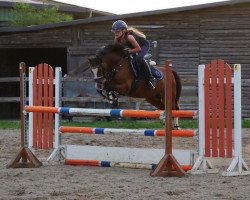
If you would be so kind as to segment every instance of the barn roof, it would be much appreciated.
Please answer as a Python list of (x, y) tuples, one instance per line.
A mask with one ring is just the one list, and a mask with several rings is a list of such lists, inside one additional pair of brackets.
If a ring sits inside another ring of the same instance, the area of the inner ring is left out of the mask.
[(142, 17), (146, 16), (163, 14), (170, 13), (180, 12), (185, 11), (189, 11), (207, 8), (217, 7), (221, 6), (232, 5), (250, 2), (250, 0), (230, 0), (232, 1), (227, 1), (210, 3), (197, 5), (182, 7), (181, 7), (166, 9), (152, 11), (133, 13), (129, 14), (115, 15), (106, 16), (98, 17), (83, 19), (76, 20), (65, 22), (51, 24), (34, 26), (24, 27), (15, 27), (10, 28), (8, 27), (0, 28), (0, 33), (7, 33), (24, 32), (35, 31), (47, 29), (51, 29), (55, 28), (71, 26), (76, 25), (87, 24), (106, 21), (120, 19), (132, 18), (137, 17)]
[(113, 15), (112, 13), (104, 12), (105, 11), (100, 11), (88, 8), (64, 3), (53, 1), (34, 0), (3, 0), (5, 1), (0, 1), (0, 7), (3, 7), (10, 8), (14, 7), (14, 4), (18, 2), (19, 3), (27, 3), (38, 9), (40, 9), (44, 8), (44, 5), (53, 6), (53, 5), (57, 5), (60, 7), (58, 8), (60, 11), (67, 12), (81, 12), (79, 13), (87, 12), (91, 11), (97, 14), (108, 15)]

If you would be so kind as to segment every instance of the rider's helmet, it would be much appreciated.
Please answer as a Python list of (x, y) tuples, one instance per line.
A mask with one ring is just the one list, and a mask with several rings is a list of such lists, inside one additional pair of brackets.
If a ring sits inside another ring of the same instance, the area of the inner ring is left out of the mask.
[(128, 26), (127, 25), (123, 20), (118, 20), (113, 23), (111, 31), (113, 32), (116, 31), (120, 30), (127, 29)]

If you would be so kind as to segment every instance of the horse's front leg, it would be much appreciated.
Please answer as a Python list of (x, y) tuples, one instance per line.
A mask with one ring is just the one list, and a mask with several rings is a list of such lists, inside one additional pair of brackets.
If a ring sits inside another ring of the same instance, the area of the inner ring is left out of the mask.
[[(127, 92), (129, 87), (125, 84), (124, 83), (120, 84), (114, 84), (115, 83), (108, 85), (110, 86), (105, 87), (105, 89), (107, 93), (109, 103), (114, 107), (117, 107), (118, 105), (118, 96), (120, 95), (124, 95), (126, 96), (128, 92)], [(113, 86), (115, 85), (115, 87)]]
[(109, 102), (112, 106), (114, 108), (118, 106), (118, 93), (116, 91), (112, 90), (111, 91), (107, 91), (108, 100)]
[(95, 86), (96, 90), (103, 98), (108, 100), (108, 101), (113, 107), (117, 107), (118, 103), (118, 93), (112, 90), (104, 89), (104, 87), (98, 83), (96, 83)]
[(105, 99), (109, 98), (108, 97), (107, 92), (104, 88), (104, 83), (97, 82), (96, 84), (95, 82), (95, 87), (97, 92)]

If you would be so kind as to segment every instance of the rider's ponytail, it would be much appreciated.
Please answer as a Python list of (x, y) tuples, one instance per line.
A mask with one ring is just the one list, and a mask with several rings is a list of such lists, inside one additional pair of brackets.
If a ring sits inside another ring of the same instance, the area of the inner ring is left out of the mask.
[(127, 32), (131, 32), (135, 35), (143, 38), (146, 38), (145, 34), (137, 29), (133, 27), (128, 27), (127, 30)]

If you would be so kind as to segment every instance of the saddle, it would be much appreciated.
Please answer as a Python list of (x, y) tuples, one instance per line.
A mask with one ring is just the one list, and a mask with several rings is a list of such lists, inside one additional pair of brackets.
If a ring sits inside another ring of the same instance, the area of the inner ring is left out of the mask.
[[(140, 66), (140, 64), (137, 59), (137, 56), (130, 56), (130, 65), (133, 73), (135, 77), (135, 79), (146, 79), (146, 76), (144, 72)], [(150, 67), (151, 72), (154, 77), (158, 80), (162, 80), (164, 76), (163, 73), (156, 68), (153, 66), (155, 66), (155, 62), (150, 60), (151, 55), (150, 57), (146, 57), (147, 56), (146, 54), (145, 58), (146, 61)]]

